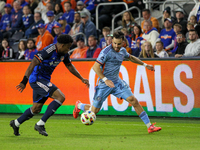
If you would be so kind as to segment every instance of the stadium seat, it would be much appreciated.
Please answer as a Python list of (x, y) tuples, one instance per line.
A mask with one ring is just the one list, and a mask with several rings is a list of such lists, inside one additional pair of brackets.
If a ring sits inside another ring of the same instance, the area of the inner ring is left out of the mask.
[(12, 47), (14, 52), (14, 55), (15, 57), (18, 51), (18, 46), (19, 42), (15, 42), (11, 47)]
[(17, 32), (13, 34), (11, 38), (13, 40), (16, 42), (20, 40), (22, 37), (23, 39), (24, 33), (25, 32)]

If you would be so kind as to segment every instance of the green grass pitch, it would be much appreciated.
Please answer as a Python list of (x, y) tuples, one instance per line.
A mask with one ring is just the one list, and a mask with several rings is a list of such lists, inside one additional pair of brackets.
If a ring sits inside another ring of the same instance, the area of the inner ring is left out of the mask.
[(83, 125), (79, 119), (81, 118), (73, 119), (72, 115), (54, 115), (47, 121), (46, 126), (46, 130), (49, 135), (47, 138), (43, 136), (33, 129), (35, 124), (41, 117), (41, 115), (37, 115), (20, 126), (20, 136), (14, 136), (12, 128), (9, 125), (10, 120), (14, 119), (20, 116), (20, 114), (0, 114), (0, 150), (130, 150), (128, 149), (136, 150), (200, 150), (200, 119), (176, 118), (154, 118), (150, 117), (152, 123), (157, 121), (156, 125), (162, 127), (162, 130), (159, 132), (149, 134), (146, 127), (139, 117), (135, 117), (113, 116), (112, 117), (106, 116), (98, 116), (97, 114), (97, 119), (93, 125), (89, 126)]

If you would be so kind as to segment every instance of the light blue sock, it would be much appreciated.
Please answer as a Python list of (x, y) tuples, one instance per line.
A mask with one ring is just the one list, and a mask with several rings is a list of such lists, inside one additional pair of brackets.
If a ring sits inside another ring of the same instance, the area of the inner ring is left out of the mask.
[(81, 104), (80, 109), (83, 111), (85, 111), (85, 108), (84, 108), (86, 104)]
[(148, 116), (144, 110), (139, 116), (145, 124), (149, 126), (151, 124)]

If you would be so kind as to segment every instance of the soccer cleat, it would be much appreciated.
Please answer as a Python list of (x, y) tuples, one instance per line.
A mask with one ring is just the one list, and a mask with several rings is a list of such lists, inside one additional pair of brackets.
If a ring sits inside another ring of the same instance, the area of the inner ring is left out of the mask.
[(157, 127), (153, 126), (157, 123), (153, 123), (148, 129), (149, 134), (150, 133), (159, 131), (163, 128), (160, 127)]
[(12, 127), (14, 131), (14, 135), (17, 136), (21, 135), (19, 133), (19, 127), (16, 126), (14, 120), (11, 120), (10, 123), (11, 128)]
[(34, 129), (39, 132), (39, 134), (46, 136), (48, 136), (48, 134), (45, 130), (45, 129), (44, 125), (38, 125), (36, 123)]
[(76, 119), (78, 117), (80, 110), (79, 108), (78, 110), (78, 104), (82, 102), (78, 100), (79, 101), (76, 101), (75, 107), (73, 111), (73, 117)]

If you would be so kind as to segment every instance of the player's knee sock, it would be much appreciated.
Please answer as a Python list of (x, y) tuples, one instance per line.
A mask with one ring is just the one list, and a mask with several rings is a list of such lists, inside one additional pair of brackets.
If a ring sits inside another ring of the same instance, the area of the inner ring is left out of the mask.
[(151, 124), (148, 116), (144, 110), (139, 116), (143, 121), (146, 125), (148, 129), (151, 125)]
[(31, 108), (28, 108), (19, 118), (15, 120), (15, 124), (18, 128), (19, 126), (19, 125), (23, 123), (24, 121), (28, 120), (34, 116), (33, 111), (32, 113)]
[[(55, 100), (51, 102), (47, 108), (47, 109), (42, 118), (40, 119), (45, 123), (48, 119), (49, 117), (53, 115), (56, 111), (62, 104), (60, 101), (56, 100)], [(37, 125), (41, 125), (38, 121)]]
[(80, 110), (85, 111), (85, 105), (87, 104), (83, 104), (81, 103), (80, 107), (79, 105), (80, 108), (78, 109), (82, 109)]

